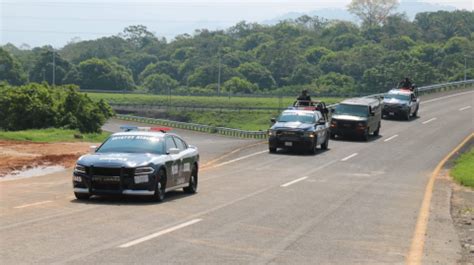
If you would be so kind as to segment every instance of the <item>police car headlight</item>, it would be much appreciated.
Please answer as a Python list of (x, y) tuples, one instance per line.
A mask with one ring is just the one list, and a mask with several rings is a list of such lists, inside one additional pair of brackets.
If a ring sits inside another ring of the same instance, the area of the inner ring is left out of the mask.
[(276, 131), (274, 130), (268, 130), (268, 135), (271, 136), (275, 136), (276, 135)]
[(307, 137), (313, 138), (314, 136), (314, 132), (306, 132), (305, 131), (304, 136)]
[(84, 166), (77, 164), (76, 165), (74, 169), (74, 173), (77, 173), (86, 174), (86, 168)]
[(149, 167), (140, 167), (135, 169), (135, 174), (136, 176), (141, 175), (148, 175), (153, 174), (155, 170), (153, 169), (155, 168)]

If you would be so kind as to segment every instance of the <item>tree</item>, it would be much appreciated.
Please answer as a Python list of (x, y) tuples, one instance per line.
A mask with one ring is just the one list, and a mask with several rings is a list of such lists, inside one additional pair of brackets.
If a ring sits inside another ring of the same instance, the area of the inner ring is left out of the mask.
[(152, 32), (148, 31), (147, 27), (143, 25), (133, 25), (126, 27), (121, 35), (121, 37), (122, 37), (130, 43), (136, 48), (138, 49), (142, 49), (146, 46), (157, 40), (155, 36)]
[(158, 59), (156, 56), (148, 54), (142, 53), (132, 53), (125, 57), (126, 58), (121, 59), (122, 64), (132, 71), (133, 77), (136, 83), (137, 82), (138, 82), (139, 77), (138, 77), (141, 72), (149, 65), (156, 62)]
[(270, 89), (275, 87), (276, 83), (269, 70), (262, 65), (256, 62), (250, 63), (245, 63), (241, 65), (236, 70), (245, 77), (249, 81), (252, 83), (257, 84), (260, 89)]
[(315, 83), (318, 87), (318, 93), (328, 93), (336, 95), (339, 94), (350, 93), (354, 92), (355, 85), (355, 81), (352, 77), (337, 73), (331, 73), (321, 76), (315, 80)]
[(223, 84), (223, 91), (234, 93), (240, 93), (247, 94), (255, 92), (258, 89), (257, 86), (244, 79), (238, 77), (234, 77), (227, 81)]
[(90, 59), (80, 63), (78, 69), (80, 76), (80, 82), (79, 82), (81, 89), (110, 90), (132, 90), (134, 86), (133, 80), (131, 72), (124, 67), (120, 65), (96, 58)]
[[(49, 84), (53, 84), (59, 85), (63, 84), (63, 80), (65, 79), (66, 75), (71, 69), (71, 64), (60, 55), (57, 51), (53, 51), (52, 48), (44, 48), (34, 64), (30, 73), (30, 81), (39, 83), (44, 81)], [(54, 83), (53, 80), (53, 75), (54, 77)]]
[(148, 91), (155, 94), (160, 93), (166, 93), (170, 90), (174, 89), (178, 86), (178, 82), (167, 74), (152, 74), (145, 78), (144, 82), (143, 83), (143, 87)]
[(169, 76), (174, 79), (179, 79), (177, 66), (173, 63), (168, 61), (161, 61), (156, 63), (150, 64), (140, 73), (139, 78), (140, 82), (142, 83), (149, 76), (153, 74), (165, 74)]
[(398, 0), (353, 0), (348, 6), (348, 11), (353, 14), (360, 18), (365, 26), (368, 27), (379, 25), (384, 22), (389, 15), (395, 10), (398, 4)]
[(16, 58), (12, 56), (6, 51), (2, 48), (0, 48), (0, 80), (5, 81), (13, 85), (20, 85), (26, 83), (26, 76), (20, 64)]

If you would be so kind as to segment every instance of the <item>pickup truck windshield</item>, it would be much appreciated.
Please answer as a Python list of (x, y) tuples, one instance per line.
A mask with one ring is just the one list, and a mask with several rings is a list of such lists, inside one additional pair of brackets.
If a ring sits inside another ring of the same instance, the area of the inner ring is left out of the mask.
[(409, 101), (410, 99), (410, 95), (398, 94), (385, 94), (384, 97), (384, 99), (396, 99), (405, 101)]
[(350, 115), (364, 117), (368, 117), (368, 106), (358, 105), (342, 104), (338, 104), (335, 109), (334, 114), (339, 115)]
[(163, 139), (156, 137), (151, 136), (133, 135), (125, 135), (120, 136), (113, 136), (108, 139), (95, 153), (144, 153), (163, 154), (164, 147)]
[(278, 118), (278, 122), (292, 122), (311, 123), (315, 123), (315, 118), (314, 114), (306, 114), (290, 113), (284, 113)]

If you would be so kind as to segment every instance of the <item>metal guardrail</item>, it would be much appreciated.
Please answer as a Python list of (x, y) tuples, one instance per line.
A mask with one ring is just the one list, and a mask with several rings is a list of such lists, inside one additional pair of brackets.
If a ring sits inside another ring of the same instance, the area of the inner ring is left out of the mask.
[[(158, 124), (163, 126), (167, 126), (175, 128), (190, 130), (209, 133), (215, 133), (235, 137), (257, 139), (267, 139), (267, 131), (249, 131), (229, 128), (198, 124), (174, 121), (170, 120), (141, 117), (129, 115), (117, 114), (116, 118), (127, 121), (142, 122), (140, 123)], [(466, 87), (470, 85), (474, 84), (474, 79), (470, 80), (446, 83), (420, 87), (417, 89), (420, 94), (451, 90), (452, 89), (456, 89), (462, 86)], [(385, 93), (376, 94), (365, 96), (366, 97), (374, 97), (383, 96)], [(326, 107), (333, 108), (339, 104), (333, 104)]]

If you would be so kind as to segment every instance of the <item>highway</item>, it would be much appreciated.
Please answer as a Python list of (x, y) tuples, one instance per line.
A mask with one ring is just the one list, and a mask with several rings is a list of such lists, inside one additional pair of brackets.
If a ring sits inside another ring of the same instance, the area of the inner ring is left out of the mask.
[[(327, 151), (321, 151), (314, 155), (280, 152), (270, 155), (265, 143), (190, 132), (180, 132), (189, 143), (198, 146), (203, 158), (198, 192), (194, 196), (172, 191), (163, 203), (155, 203), (137, 198), (93, 198), (88, 203), (74, 200), (71, 184), (71, 170), (34, 178), (0, 182), (0, 257), (2, 264), (89, 264), (298, 264), (404, 264), (409, 252), (426, 186), (432, 171), (449, 152), (474, 131), (474, 90), (446, 94), (430, 95), (423, 98), (418, 118), (410, 121), (383, 120), (380, 136), (367, 142), (348, 140), (331, 140)], [(105, 129), (116, 130), (120, 121), (111, 121)], [(425, 246), (424, 255), (437, 251)]]

